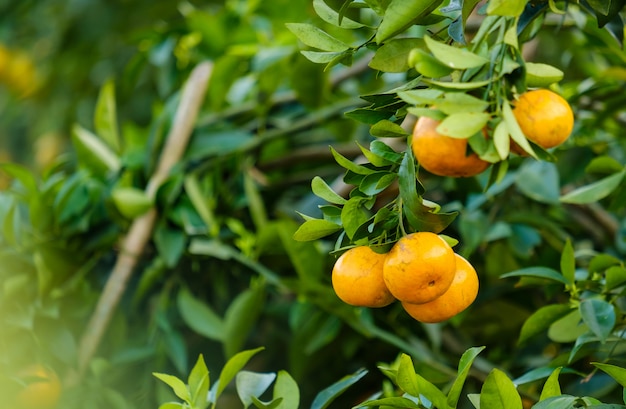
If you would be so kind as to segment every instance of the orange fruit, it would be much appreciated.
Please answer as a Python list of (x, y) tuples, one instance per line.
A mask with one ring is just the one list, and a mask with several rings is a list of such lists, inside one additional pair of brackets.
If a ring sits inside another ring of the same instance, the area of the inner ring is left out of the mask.
[(451, 285), (456, 267), (456, 262), (453, 251), (446, 241), (436, 234), (428, 232), (418, 232), (404, 236), (397, 241), (387, 255), (383, 270), (383, 275), (386, 286), (394, 297), (404, 302), (417, 303), (424, 303), (429, 302), (442, 295)]
[(521, 129), (526, 137), (533, 142), (545, 149), (555, 147), (563, 143), (570, 135), (573, 129), (574, 123), (574, 116), (571, 108), (568, 102), (561, 96), (549, 90), (543, 89), (524, 92), (515, 103), (513, 111), (515, 117)]
[(476, 175), (484, 171), (489, 165), (489, 163), (481, 159), (474, 153), (467, 154), (467, 139), (452, 138), (438, 133), (436, 129), (440, 122), (434, 119), (423, 116), (418, 119), (414, 128), (411, 145), (413, 153), (421, 167), (432, 173), (440, 176), (463, 177), (467, 177)]
[(409, 315), (418, 321), (426, 323), (435, 323), (444, 321), (453, 317), (463, 311), (471, 305), (476, 298), (478, 293), (479, 283), (478, 277), (474, 268), (466, 259), (455, 253), (456, 261), (456, 269), (452, 283), (445, 293), (437, 298), (427, 303), (417, 304), (402, 302), (402, 306)]
[(344, 302), (351, 305), (375, 308), (387, 306), (395, 300), (385, 285), (383, 278), (383, 265), (387, 255), (374, 252), (369, 246), (357, 246), (346, 251), (335, 262), (332, 272), (332, 284), (336, 294)]
[(26, 384), (23, 389), (19, 391), (15, 398), (15, 408), (20, 409), (52, 409), (56, 408), (60, 398), (62, 387), (59, 379), (54, 371), (40, 364), (33, 364), (20, 371), (18, 375), (23, 381)]

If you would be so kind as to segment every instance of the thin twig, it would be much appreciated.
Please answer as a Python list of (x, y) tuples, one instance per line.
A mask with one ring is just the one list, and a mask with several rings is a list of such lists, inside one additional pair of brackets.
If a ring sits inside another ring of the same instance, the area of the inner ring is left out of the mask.
[[(114, 312), (126, 288), (129, 279), (143, 251), (151, 236), (157, 216), (157, 209), (153, 208), (144, 215), (134, 220), (127, 234), (122, 241), (122, 247), (110, 276), (98, 301), (96, 309), (91, 317), (80, 343), (78, 355), (78, 379), (83, 375), (91, 359), (96, 352)], [(198, 65), (192, 72), (183, 89), (180, 102), (169, 134), (164, 147), (156, 170), (147, 185), (146, 192), (149, 197), (154, 198), (159, 187), (168, 176), (172, 168), (180, 159), (185, 151), (206, 92), (207, 86), (212, 70), (212, 64), (207, 61)]]

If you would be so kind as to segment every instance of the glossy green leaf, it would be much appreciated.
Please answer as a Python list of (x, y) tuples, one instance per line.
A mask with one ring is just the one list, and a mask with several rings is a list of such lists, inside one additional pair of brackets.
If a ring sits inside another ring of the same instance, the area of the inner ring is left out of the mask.
[(612, 157), (607, 155), (604, 155), (593, 158), (590, 162), (585, 168), (585, 173), (600, 173), (611, 174), (620, 172), (624, 169), (624, 165)]
[(403, 154), (395, 151), (389, 146), (386, 143), (379, 140), (375, 140), (370, 143), (370, 151), (374, 154), (380, 157), (384, 158), (388, 161), (395, 164), (400, 164), (403, 158)]
[(328, 23), (345, 29), (355, 29), (363, 27), (364, 25), (345, 16), (341, 16), (337, 11), (328, 6), (324, 0), (313, 0), (313, 7), (318, 16), (323, 20)]
[(177, 306), (183, 320), (187, 325), (197, 333), (213, 340), (222, 341), (224, 336), (224, 325), (221, 319), (208, 305), (197, 299), (184, 287), (179, 292), (177, 299)]
[(488, 5), (487, 10), (487, 15), (493, 15), (509, 17), (517, 17), (521, 15), (523, 11), (526, 4), (526, 0), (491, 0)]
[(550, 204), (558, 203), (560, 186), (559, 174), (555, 164), (549, 162), (539, 161), (526, 161), (519, 169), (516, 175), (516, 186), (523, 194), (530, 198), (539, 202)]
[(370, 174), (375, 172), (375, 170), (366, 167), (355, 163), (346, 158), (338, 152), (331, 146), (331, 152), (337, 163), (344, 168), (357, 174), (361, 175), (365, 175)]
[(323, 52), (315, 51), (303, 50), (299, 52), (309, 60), (314, 63), (326, 64), (331, 62), (342, 56), (344, 53), (344, 51), (336, 52)]
[[(357, 143), (361, 151), (367, 160), (373, 165), (377, 167), (387, 167), (393, 164), (393, 162), (382, 156), (377, 155), (361, 145)], [(371, 175), (375, 175), (375, 173)], [(366, 176), (372, 176), (368, 175)]]
[(622, 182), (626, 173), (625, 169), (620, 172), (606, 177), (588, 185), (576, 189), (566, 194), (560, 198), (561, 202), (573, 204), (586, 204), (596, 202), (606, 197), (614, 191)]
[(556, 270), (546, 267), (528, 267), (501, 275), (500, 278), (521, 277), (528, 277), (541, 278), (557, 282), (564, 284), (571, 284), (571, 282)]
[(606, 269), (605, 274), (605, 290), (609, 291), (618, 287), (626, 283), (626, 268), (623, 266), (613, 266)]
[(626, 368), (615, 366), (617, 365), (605, 364), (607, 363), (591, 362), (596, 367), (609, 375), (618, 383), (623, 387), (626, 388)]
[(447, 116), (436, 128), (437, 132), (450, 137), (457, 138), (466, 139), (482, 130), (485, 126), (490, 118), (490, 114), (486, 113), (472, 112), (459, 112)]
[(335, 223), (321, 219), (312, 219), (310, 220), (306, 220), (296, 231), (293, 236), (294, 240), (305, 241), (316, 240), (320, 238), (325, 237), (339, 231), (342, 227)]
[(283, 398), (278, 398), (271, 400), (273, 401), (265, 402), (261, 401), (260, 399), (254, 396), (250, 396), (250, 398), (255, 407), (259, 409), (275, 409), (279, 408), (279, 407), (282, 402)]
[(486, 348), (484, 347), (472, 347), (465, 351), (459, 360), (457, 376), (448, 393), (447, 400), (447, 405), (453, 408), (456, 408), (464, 386), (465, 382), (475, 358)]
[(306, 45), (325, 51), (338, 52), (344, 51), (350, 48), (350, 46), (330, 35), (312, 24), (302, 23), (287, 23), (286, 26), (301, 41)]
[(370, 134), (375, 137), (382, 137), (386, 138), (393, 137), (407, 137), (408, 135), (407, 131), (399, 125), (393, 122), (385, 119), (379, 121), (370, 128)]
[(540, 396), (539, 400), (542, 401), (548, 398), (558, 396), (562, 394), (558, 378), (562, 368), (558, 367), (552, 372), (544, 384)]
[(274, 400), (282, 398), (281, 403), (275, 409), (298, 409), (300, 405), (300, 391), (297, 383), (288, 372), (282, 370), (278, 372), (276, 381), (273, 392), (273, 398)]
[(311, 188), (313, 193), (317, 196), (325, 200), (330, 203), (342, 205), (348, 201), (339, 195), (319, 176), (315, 176), (311, 182)]
[(171, 387), (172, 390), (178, 397), (186, 402), (191, 402), (191, 397), (188, 389), (186, 384), (181, 380), (174, 376), (166, 374), (160, 373), (153, 373), (153, 377), (154, 376)]
[(147, 212), (153, 205), (153, 200), (147, 196), (147, 195), (143, 190), (131, 187), (115, 187), (111, 193), (112, 200), (119, 212), (125, 217), (131, 219), (135, 218)]
[(483, 113), (488, 107), (489, 103), (486, 101), (463, 92), (446, 92), (443, 96), (443, 101), (436, 101), (437, 109), (448, 115), (463, 113)]
[(415, 48), (423, 45), (423, 40), (414, 38), (391, 39), (378, 48), (368, 65), (373, 69), (385, 72), (396, 73), (405, 72), (410, 68), (409, 63), (409, 53)]
[(410, 27), (414, 21), (419, 19), (427, 15), (437, 8), (442, 2), (442, 0), (391, 0), (386, 8), (381, 22), (376, 33), (375, 40), (377, 44), (381, 44), (388, 39)]
[(395, 382), (401, 390), (413, 396), (419, 396), (420, 392), (416, 373), (413, 362), (410, 356), (404, 353), (400, 356)]
[(580, 309), (573, 309), (569, 313), (551, 324), (548, 330), (548, 336), (553, 342), (566, 343), (575, 341), (580, 336), (590, 330), (588, 327), (582, 320)]
[(74, 125), (72, 129), (72, 139), (77, 151), (79, 161), (89, 167), (93, 166), (97, 169), (103, 169), (109, 172), (117, 172), (121, 167), (121, 162), (119, 157), (100, 139), (94, 134), (78, 125)]
[(423, 49), (419, 48), (415, 48), (410, 51), (407, 58), (407, 66), (413, 68), (420, 74), (432, 78), (441, 78), (449, 75), (455, 70), (445, 65)]
[(493, 369), (487, 377), (482, 387), (480, 397), (480, 407), (492, 409), (522, 409), (522, 403), (521, 398), (513, 383), (504, 372), (498, 369)]
[(375, 399), (366, 401), (355, 407), (360, 408), (383, 407), (387, 408), (391, 407), (396, 408), (419, 409), (423, 407), (414, 402), (414, 401), (404, 397), (384, 397), (386, 398)]
[(541, 307), (530, 315), (523, 324), (519, 337), (518, 344), (522, 344), (528, 339), (545, 331), (557, 320), (569, 313), (571, 309), (567, 304), (553, 304)]
[(592, 332), (600, 338), (601, 342), (605, 342), (615, 327), (616, 321), (616, 315), (613, 305), (601, 299), (593, 298), (584, 300), (580, 303), (579, 307), (582, 319)]
[(527, 62), (525, 63), (526, 71), (526, 82), (528, 87), (547, 87), (550, 85), (563, 79), (564, 73), (557, 68), (547, 64)]
[(364, 177), (359, 186), (359, 190), (368, 196), (372, 196), (376, 195), (384, 190), (392, 184), (396, 179), (397, 175), (393, 172), (377, 172)]
[(253, 402), (253, 397), (259, 398), (269, 387), (273, 383), (276, 378), (276, 373), (260, 373), (242, 370), (243, 371), (238, 372), (235, 379), (236, 390), (240, 400), (243, 404), (244, 408), (248, 408)]
[(452, 46), (436, 41), (425, 35), (424, 40), (427, 46), (436, 58), (444, 65), (454, 69), (464, 69), (480, 67), (488, 63), (489, 59), (462, 48)]
[(176, 266), (183, 254), (187, 245), (188, 238), (182, 230), (174, 228), (165, 223), (159, 223), (156, 227), (153, 235), (155, 244), (160, 256), (169, 268)]
[(507, 158), (509, 154), (510, 150), (510, 137), (507, 126), (504, 121), (500, 121), (496, 126), (493, 132), (494, 145), (500, 159), (503, 160)]
[(342, 224), (348, 238), (352, 239), (359, 227), (369, 219), (369, 216), (365, 207), (365, 200), (360, 197), (352, 197), (343, 207), (341, 215)]
[(315, 397), (311, 406), (311, 409), (325, 409), (342, 393), (351, 386), (357, 382), (367, 374), (368, 370), (361, 369), (352, 374), (345, 377), (319, 392)]
[(538, 403), (531, 408), (536, 409), (568, 409), (575, 408), (574, 404), (579, 399), (570, 395), (562, 395), (548, 398)]
[(502, 112), (504, 121), (507, 127), (508, 132), (511, 136), (514, 141), (526, 152), (533, 157), (538, 158), (522, 131), (515, 117), (508, 101), (504, 101), (502, 105)]
[(495, 78), (485, 80), (469, 82), (453, 82), (437, 81), (433, 80), (423, 79), (423, 82), (438, 87), (445, 89), (460, 90), (471, 90), (481, 88), (489, 84), (495, 80)]
[(208, 369), (205, 362), (202, 354), (200, 354), (188, 377), (188, 384), (193, 405), (200, 408), (206, 407), (210, 382)]
[(95, 109), (94, 118), (94, 125), (95, 131), (100, 138), (108, 144), (110, 148), (116, 152), (120, 152), (120, 140), (117, 121), (115, 95), (115, 88), (113, 80), (109, 80), (101, 87)]
[(218, 382), (214, 386), (215, 390), (212, 391), (211, 402), (215, 403), (225, 389), (232, 380), (244, 367), (253, 356), (264, 349), (263, 346), (255, 349), (247, 350), (238, 353), (229, 359), (224, 366), (219, 376)]

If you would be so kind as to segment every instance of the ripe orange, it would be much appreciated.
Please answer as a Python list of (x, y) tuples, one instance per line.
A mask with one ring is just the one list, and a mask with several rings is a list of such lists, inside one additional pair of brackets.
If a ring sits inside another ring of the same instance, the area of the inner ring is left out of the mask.
[(417, 303), (424, 303), (429, 302), (443, 294), (451, 285), (456, 267), (456, 262), (453, 251), (446, 241), (436, 234), (428, 232), (418, 232), (404, 236), (397, 241), (388, 254), (384, 264), (383, 275), (386, 286), (394, 297), (404, 302)]
[(337, 259), (332, 271), (332, 284), (336, 294), (344, 302), (351, 305), (375, 308), (387, 306), (395, 300), (386, 287), (383, 278), (383, 265), (387, 255), (374, 252), (369, 246), (358, 246), (348, 250)]
[(15, 408), (20, 409), (52, 409), (56, 408), (60, 398), (62, 387), (59, 379), (54, 371), (40, 364), (33, 364), (20, 371), (18, 375), (27, 385), (15, 396)]
[(513, 112), (518, 123), (525, 136), (530, 140), (545, 149), (555, 147), (563, 143), (570, 135), (573, 129), (574, 121), (574, 116), (571, 108), (567, 101), (559, 95), (549, 90), (543, 89), (524, 92), (515, 104)]
[(474, 153), (467, 155), (467, 139), (461, 139), (449, 137), (438, 133), (436, 129), (440, 122), (431, 118), (423, 116), (419, 118), (415, 125), (411, 144), (413, 153), (421, 167), (434, 174), (442, 176), (461, 177), (467, 177), (476, 175), (482, 172), (489, 166), (489, 162), (484, 161)]
[(453, 281), (447, 291), (437, 298), (427, 303), (419, 304), (414, 304), (402, 302), (402, 306), (408, 314), (418, 321), (426, 323), (435, 323), (447, 320), (458, 314), (471, 305), (478, 295), (479, 281), (476, 271), (470, 263), (460, 255), (455, 254), (456, 260), (456, 270)]

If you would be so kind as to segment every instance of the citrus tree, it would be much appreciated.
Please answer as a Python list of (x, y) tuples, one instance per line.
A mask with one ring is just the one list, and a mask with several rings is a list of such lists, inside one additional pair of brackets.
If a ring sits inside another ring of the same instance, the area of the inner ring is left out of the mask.
[(623, 367), (625, 213), (624, 85), (623, 2), (571, 1), (304, 1), (236, 2), (180, 5), (180, 18), (145, 36), (131, 65), (150, 85), (135, 78), (154, 105), (147, 125), (122, 109), (133, 96), (115, 97), (122, 79), (103, 80), (90, 122), (71, 126), (72, 154), (58, 158), (39, 173), (12, 162), (1, 165), (11, 184), (0, 195), (2, 227), (0, 329), (0, 388), (7, 405), (22, 407), (141, 408), (272, 407), (522, 408), (623, 407), (626, 371)]

